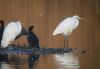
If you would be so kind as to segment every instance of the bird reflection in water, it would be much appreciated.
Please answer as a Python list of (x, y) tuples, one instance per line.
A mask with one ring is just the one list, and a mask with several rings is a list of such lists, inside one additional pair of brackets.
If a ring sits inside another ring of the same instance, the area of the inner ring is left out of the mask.
[[(18, 61), (20, 62), (17, 61), (21, 59), (16, 58), (19, 59), (11, 62), (16, 62), (12, 64), (10, 61), (7, 60), (9, 60), (6, 55), (1, 58), (0, 56), (1, 61), (0, 59), (0, 69), (14, 69), (16, 68), (19, 69), (23, 68), (19, 66), (24, 64), (20, 64), (23, 63), (24, 61), (22, 62)], [(36, 64), (38, 61), (40, 55), (38, 54), (33, 54), (29, 55), (29, 57), (25, 60), (29, 61), (25, 63), (28, 63), (28, 69), (34, 69), (36, 65)], [(2, 64), (2, 62), (3, 62), (3, 63)], [(12, 65), (13, 65), (13, 66), (12, 67)], [(17, 65), (17, 66), (16, 67), (16, 65)], [(15, 66), (15, 67), (14, 68), (14, 66)]]
[(13, 69), (13, 68), (10, 64), (3, 62), (5, 63), (0, 63), (0, 69)]
[(29, 65), (29, 69), (34, 69), (35, 67), (33, 66), (37, 64), (36, 63), (38, 60), (40, 55), (39, 54), (35, 54), (33, 55), (29, 55), (28, 60)]
[(56, 62), (58, 69), (63, 69), (60, 67), (63, 67), (65, 69), (80, 69), (80, 66), (79, 57), (77, 56), (73, 53), (64, 53), (66, 54), (61, 55), (63, 54), (58, 54), (54, 55), (54, 58)]

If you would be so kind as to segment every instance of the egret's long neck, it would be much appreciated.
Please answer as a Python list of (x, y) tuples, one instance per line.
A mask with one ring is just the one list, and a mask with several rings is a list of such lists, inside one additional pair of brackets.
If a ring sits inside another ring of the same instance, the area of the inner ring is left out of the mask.
[(75, 19), (74, 26), (73, 27), (74, 29), (78, 27), (79, 23), (79, 20), (77, 19)]
[(77, 19), (76, 18), (75, 22), (78, 26), (79, 23), (79, 20)]

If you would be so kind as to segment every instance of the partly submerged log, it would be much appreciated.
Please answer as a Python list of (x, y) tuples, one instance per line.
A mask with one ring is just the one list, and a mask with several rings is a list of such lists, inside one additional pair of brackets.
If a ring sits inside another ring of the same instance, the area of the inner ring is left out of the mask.
[(73, 49), (61, 48), (33, 48), (25, 47), (13, 46), (9, 46), (5, 48), (0, 48), (0, 54), (61, 54), (69, 52), (73, 51), (71, 50)]

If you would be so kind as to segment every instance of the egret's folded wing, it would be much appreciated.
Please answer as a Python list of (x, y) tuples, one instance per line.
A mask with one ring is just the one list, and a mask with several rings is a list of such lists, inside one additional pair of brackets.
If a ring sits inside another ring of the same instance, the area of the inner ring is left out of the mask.
[(70, 24), (71, 18), (67, 18), (62, 21), (60, 23), (56, 28), (53, 33), (53, 35), (55, 35), (63, 33), (66, 29), (67, 28), (68, 28)]

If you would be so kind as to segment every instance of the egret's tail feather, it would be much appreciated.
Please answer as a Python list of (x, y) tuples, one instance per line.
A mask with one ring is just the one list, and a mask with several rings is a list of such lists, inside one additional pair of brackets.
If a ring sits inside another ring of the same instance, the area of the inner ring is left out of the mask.
[(9, 42), (3, 41), (1, 41), (1, 46), (5, 48), (6, 47), (9, 45)]
[(57, 34), (54, 33), (51, 35), (55, 36)]

